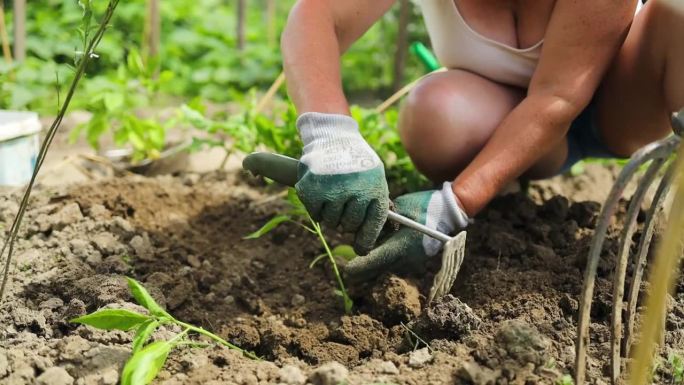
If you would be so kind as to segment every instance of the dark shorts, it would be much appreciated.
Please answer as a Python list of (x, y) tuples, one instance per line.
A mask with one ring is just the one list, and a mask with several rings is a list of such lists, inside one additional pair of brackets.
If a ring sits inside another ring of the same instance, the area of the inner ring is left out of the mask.
[(575, 163), (587, 158), (624, 158), (611, 152), (606, 146), (601, 138), (599, 127), (595, 122), (595, 104), (593, 100), (573, 122), (567, 134), (568, 152), (568, 157), (558, 173), (561, 174), (570, 170)]

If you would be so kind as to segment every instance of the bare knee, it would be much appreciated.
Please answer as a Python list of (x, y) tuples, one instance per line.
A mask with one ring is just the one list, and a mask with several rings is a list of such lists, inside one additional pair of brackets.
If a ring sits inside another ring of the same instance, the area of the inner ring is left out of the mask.
[(462, 71), (450, 71), (445, 73), (435, 74), (424, 79), (409, 95), (402, 106), (399, 124), (400, 133), (403, 144), (418, 170), (435, 182), (454, 179), (479, 152), (498, 125), (523, 97), (522, 92), (490, 81), (477, 75)]

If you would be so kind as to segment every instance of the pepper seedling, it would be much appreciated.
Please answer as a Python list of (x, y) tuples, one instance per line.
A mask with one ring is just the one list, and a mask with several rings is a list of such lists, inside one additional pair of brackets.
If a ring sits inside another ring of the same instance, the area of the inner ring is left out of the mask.
[(316, 235), (326, 252), (318, 256), (309, 264), (310, 268), (313, 268), (317, 262), (327, 257), (331, 265), (338, 284), (338, 289), (334, 292), (343, 299), (344, 310), (346, 314), (351, 314), (353, 307), (353, 302), (347, 291), (336, 261), (335, 255), (350, 260), (356, 257), (351, 246), (345, 245), (341, 245), (331, 249), (324, 235), (320, 224), (313, 220), (298, 197), (294, 189), (290, 188), (288, 191), (287, 200), (290, 208), (283, 214), (276, 215), (272, 218), (258, 230), (244, 237), (244, 239), (256, 239), (261, 237), (268, 233), (284, 222), (291, 222)]
[[(244, 350), (214, 334), (202, 328), (178, 320), (163, 309), (140, 283), (131, 278), (127, 278), (129, 290), (136, 302), (147, 310), (150, 314), (145, 314), (123, 309), (102, 309), (86, 315), (70, 320), (70, 322), (91, 326), (103, 330), (117, 330), (126, 331), (135, 330), (135, 335), (132, 342), (132, 354), (124, 366), (121, 376), (120, 385), (145, 385), (150, 383), (157, 375), (163, 366), (169, 354), (175, 347), (185, 345), (208, 346), (189, 340), (188, 334), (192, 332), (204, 335), (218, 344), (240, 352), (245, 356), (253, 359), (260, 360), (255, 354)], [(150, 341), (155, 330), (161, 326), (174, 324), (180, 326), (182, 331), (169, 340)]]

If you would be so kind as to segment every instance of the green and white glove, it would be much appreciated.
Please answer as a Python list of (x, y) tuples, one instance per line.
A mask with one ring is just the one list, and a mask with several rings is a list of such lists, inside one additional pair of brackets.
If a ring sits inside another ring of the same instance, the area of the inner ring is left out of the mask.
[[(414, 269), (424, 265), (427, 259), (437, 254), (442, 246), (441, 242), (410, 228), (403, 227), (397, 231), (393, 233), (379, 246), (370, 252), (368, 256), (355, 258), (346, 265), (345, 272), (348, 278), (355, 281), (364, 281), (375, 277), (386, 271), (392, 271), (400, 268), (407, 269)], [(445, 182), (442, 189), (414, 193), (401, 196), (394, 201), (397, 212), (422, 224), (446, 234), (451, 234), (456, 230), (465, 228), (470, 221), (466, 213), (462, 210), (452, 189), (450, 182)]]
[(298, 196), (313, 219), (321, 222), (330, 227), (336, 227), (341, 224), (345, 231), (355, 233), (354, 249), (358, 255), (365, 255), (372, 249), (386, 220), (389, 206), (389, 194), (383, 164), (377, 155), (360, 134), (357, 122), (351, 117), (337, 114), (305, 113), (297, 119), (297, 125), (304, 147), (298, 170), (298, 181), (295, 186)]

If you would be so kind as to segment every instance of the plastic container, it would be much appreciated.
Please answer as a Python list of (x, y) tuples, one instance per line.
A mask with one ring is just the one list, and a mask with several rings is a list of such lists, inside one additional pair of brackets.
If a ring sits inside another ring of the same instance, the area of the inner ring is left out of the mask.
[(34, 170), (39, 149), (39, 134), (41, 130), (41, 124), (36, 113), (0, 110), (0, 185), (15, 186), (23, 185), (29, 181)]

